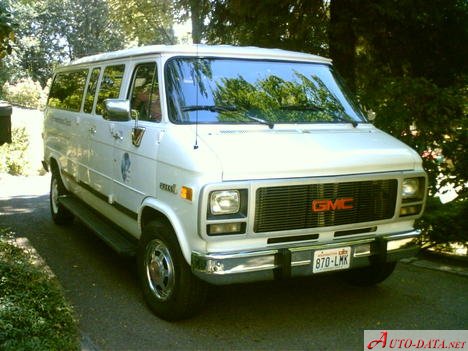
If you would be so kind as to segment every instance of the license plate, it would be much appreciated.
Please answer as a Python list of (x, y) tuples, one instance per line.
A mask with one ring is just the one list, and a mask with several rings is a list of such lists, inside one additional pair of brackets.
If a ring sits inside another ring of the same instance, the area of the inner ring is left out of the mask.
[(345, 269), (350, 267), (351, 251), (351, 247), (343, 247), (339, 248), (322, 250), (318, 250), (314, 252), (313, 265), (313, 273), (318, 273), (339, 270)]

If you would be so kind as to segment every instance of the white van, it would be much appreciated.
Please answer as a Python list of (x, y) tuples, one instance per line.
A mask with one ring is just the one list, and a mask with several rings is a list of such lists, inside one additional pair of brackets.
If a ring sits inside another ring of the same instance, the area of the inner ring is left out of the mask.
[(339, 272), (352, 284), (369, 285), (381, 282), (391, 274), (400, 258), (412, 256), (417, 252), (419, 231), (414, 229), (414, 220), (421, 216), (424, 207), (427, 181), (420, 157), (409, 147), (370, 124), (345, 90), (328, 59), (303, 53), (248, 47), (194, 45), (190, 46), (149, 46), (85, 57), (58, 69), (55, 73), (45, 114), (44, 142), (45, 152), (44, 167), (52, 172), (50, 198), (52, 217), (57, 224), (67, 224), (77, 217), (122, 255), (136, 255), (144, 296), (152, 310), (161, 318), (175, 320), (190, 316), (202, 307), (208, 284), (229, 284)]

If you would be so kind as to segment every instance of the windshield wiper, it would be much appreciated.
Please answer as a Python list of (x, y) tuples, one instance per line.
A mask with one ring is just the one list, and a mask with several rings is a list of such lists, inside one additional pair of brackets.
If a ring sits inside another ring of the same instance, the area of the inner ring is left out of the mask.
[(261, 124), (267, 125), (270, 129), (273, 129), (274, 125), (274, 123), (269, 121), (267, 121), (263, 119), (253, 116), (246, 112), (245, 115), (248, 119), (255, 121)]
[(235, 106), (231, 106), (227, 105), (226, 106), (216, 105), (190, 105), (181, 107), (182, 112), (196, 111), (201, 110), (206, 110), (212, 112), (221, 112), (232, 111), (236, 111), (238, 110)]
[(356, 128), (358, 125), (358, 121), (357, 121), (353, 119), (349, 115), (345, 114), (343, 115), (335, 113), (333, 116), (334, 120), (341, 122), (347, 123), (351, 123), (354, 128)]
[(185, 112), (203, 110), (214, 112), (245, 112), (245, 117), (249, 119), (258, 123), (267, 125), (271, 130), (274, 126), (273, 123), (260, 118), (251, 115), (247, 112), (240, 109), (235, 106), (231, 105), (189, 105), (181, 107), (181, 111)]
[[(314, 105), (286, 105), (279, 107), (283, 110), (296, 111), (324, 111), (324, 108)], [(342, 115), (337, 112), (332, 114), (335, 121), (337, 121), (347, 123), (351, 123), (354, 128), (356, 128), (358, 124), (359, 123), (346, 114)]]

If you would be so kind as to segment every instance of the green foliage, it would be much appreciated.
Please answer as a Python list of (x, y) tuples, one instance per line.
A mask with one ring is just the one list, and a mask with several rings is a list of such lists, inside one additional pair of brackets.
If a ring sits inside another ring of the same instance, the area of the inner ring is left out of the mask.
[(21, 106), (26, 107), (37, 109), (43, 109), (47, 98), (47, 90), (42, 88), (39, 82), (35, 82), (30, 78), (24, 78), (15, 83), (16, 84), (5, 83), (3, 87), (3, 95), (6, 100), (13, 104)]
[[(426, 246), (450, 241), (461, 242), (468, 242), (467, 201), (466, 182), (468, 182), (468, 161), (464, 152), (468, 147), (467, 95), (465, 91), (452, 87), (446, 88), (440, 87), (423, 78), (394, 78), (382, 80), (375, 90), (367, 92), (363, 97), (377, 114), (376, 125), (385, 130), (414, 148), (423, 158), (423, 165), (428, 174), (429, 184), (428, 206), (423, 217), (419, 223), (419, 227), (423, 230)], [(450, 203), (442, 204), (435, 195), (448, 185), (458, 190), (458, 197)]]
[(28, 136), (25, 128), (16, 128), (12, 130), (12, 144), (3, 144), (0, 148), (0, 173), (8, 173), (14, 175), (21, 175), (27, 173), (29, 166), (29, 162), (26, 156), (26, 152), (29, 145)]
[(423, 238), (423, 246), (430, 247), (442, 243), (460, 243), (466, 245), (468, 242), (468, 221), (465, 219), (468, 218), (468, 201), (464, 200), (458, 200), (442, 204), (438, 198), (429, 198), (426, 207), (426, 213), (418, 222), (418, 227), (422, 229), (426, 234)]
[(139, 45), (158, 44), (175, 44), (175, 37), (172, 28), (173, 1), (169, 0), (107, 0), (111, 15), (112, 20), (121, 25), (126, 40)]
[(19, 0), (13, 1), (11, 5), (18, 27), (16, 31), (16, 48), (13, 53), (4, 60), (2, 71), (9, 74), (5, 76), (0, 76), (0, 80), (10, 82), (29, 77), (45, 86), (56, 65), (79, 57), (105, 51), (109, 51), (123, 48), (126, 42), (120, 24), (110, 19), (109, 6), (107, 0), (43, 0), (37, 1)]
[(0, 60), (12, 52), (12, 43), (15, 38), (14, 30), (15, 24), (13, 21), (10, 11), (6, 3), (2, 2), (0, 4)]
[(205, 36), (210, 43), (225, 43), (243, 45), (254, 45), (264, 47), (278, 47), (284, 49), (294, 50), (325, 55), (327, 51), (327, 39), (328, 7), (327, 3), (321, 0), (305, 0), (299, 1), (291, 0), (249, 1), (215, 0), (211, 2), (211, 10), (209, 14), (209, 22), (206, 27)]
[[(424, 78), (391, 78), (381, 80), (374, 90), (368, 90), (362, 94), (362, 99), (377, 114), (376, 125), (413, 147), (423, 157), (424, 167), (428, 173), (430, 182), (429, 187), (430, 195), (435, 195), (440, 187), (445, 186), (448, 182), (454, 183), (456, 187), (461, 186), (467, 181), (468, 171), (467, 162), (464, 152), (468, 147), (468, 143), (466, 111), (467, 99), (466, 93), (454, 87), (448, 88), (439, 87)], [(444, 180), (438, 181), (439, 174), (444, 174)]]
[[(423, 229), (425, 242), (430, 245), (451, 240), (466, 241), (466, 214), (468, 163), (465, 152), (468, 146), (468, 102), (467, 91), (468, 74), (466, 62), (468, 58), (468, 26), (468, 2), (458, 0), (404, 0), (397, 3), (392, 0), (379, 1), (333, 0), (331, 8), (330, 36), (334, 41), (330, 52), (334, 61), (351, 86), (355, 89), (365, 107), (376, 112), (376, 125), (414, 148), (423, 158), (423, 165), (429, 175), (429, 199), (427, 208), (419, 226)], [(459, 192), (457, 199), (448, 204), (442, 204), (435, 195), (448, 183)]]
[(51, 350), (78, 350), (78, 334), (77, 323), (74, 318), (71, 306), (66, 302), (61, 288), (56, 279), (52, 277), (41, 267), (33, 264), (34, 257), (31, 253), (13, 244), (13, 239), (11, 235), (0, 234), (0, 301), (0, 349), (7, 351), (20, 350), (28, 351)]

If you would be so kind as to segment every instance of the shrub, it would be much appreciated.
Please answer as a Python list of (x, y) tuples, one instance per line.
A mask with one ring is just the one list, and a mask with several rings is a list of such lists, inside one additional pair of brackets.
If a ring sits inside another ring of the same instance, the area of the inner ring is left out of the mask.
[(468, 216), (468, 201), (463, 201), (458, 199), (448, 203), (444, 204), (437, 198), (429, 198), (426, 207), (425, 215), (418, 221), (418, 227), (422, 228), (424, 233), (423, 240), (423, 247), (430, 247), (438, 244), (451, 243), (459, 243), (465, 245), (468, 243), (468, 223), (466, 219)]
[(25, 128), (24, 127), (20, 128), (16, 128), (12, 130), (12, 144), (3, 144), (0, 148), (0, 173), (8, 173), (14, 175), (20, 175), (28, 173), (28, 169), (29, 163), (26, 152), (29, 144), (28, 135)]
[(26, 78), (20, 80), (14, 84), (6, 82), (3, 87), (3, 94), (5, 99), (11, 103), (21, 106), (26, 107), (37, 109), (42, 109), (44, 108), (47, 95), (46, 89), (42, 89), (40, 83), (34, 81), (30, 78)]
[[(460, 86), (440, 87), (424, 78), (384, 78), (374, 77), (374, 89), (369, 89), (363, 96), (364, 101), (377, 113), (376, 125), (414, 148), (423, 158), (423, 165), (428, 174), (429, 182), (429, 190), (428, 203), (424, 216), (418, 223), (419, 228), (423, 230), (423, 241), (426, 246), (453, 241), (458, 242), (468, 241), (467, 214), (467, 193), (465, 185), (468, 181), (468, 159), (465, 151), (468, 147), (467, 91), (464, 87), (465, 80), (461, 80)], [(442, 188), (450, 184), (458, 191), (458, 197), (450, 203), (442, 204), (437, 196)]]
[(78, 330), (71, 306), (66, 302), (61, 288), (56, 279), (48, 273), (43, 267), (33, 264), (34, 257), (32, 253), (15, 245), (12, 235), (0, 234), (0, 292), (0, 349), (5, 351), (22, 350), (26, 351), (55, 350), (78, 350)]

